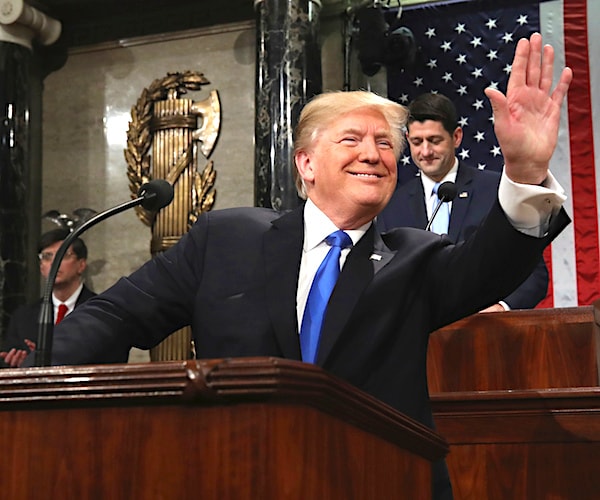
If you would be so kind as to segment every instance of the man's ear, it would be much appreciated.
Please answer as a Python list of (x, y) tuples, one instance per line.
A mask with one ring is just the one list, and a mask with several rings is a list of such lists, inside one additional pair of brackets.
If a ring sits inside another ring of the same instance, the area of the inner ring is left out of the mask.
[(87, 261), (84, 257), (83, 259), (78, 259), (78, 268), (77, 270), (79, 275), (82, 275), (85, 271), (87, 267)]
[(295, 155), (295, 162), (298, 173), (302, 179), (306, 182), (311, 182), (314, 178), (313, 167), (310, 154), (305, 151), (299, 150)]
[(454, 132), (453, 137), (454, 143), (454, 147), (455, 149), (459, 147), (462, 141), (463, 137), (463, 131), (462, 127), (457, 127)]

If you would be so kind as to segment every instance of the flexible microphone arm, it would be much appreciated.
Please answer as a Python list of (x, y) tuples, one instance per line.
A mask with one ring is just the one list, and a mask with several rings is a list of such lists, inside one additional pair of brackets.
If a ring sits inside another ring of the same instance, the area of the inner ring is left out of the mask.
[(139, 205), (149, 210), (158, 210), (169, 204), (173, 198), (173, 188), (166, 180), (156, 179), (143, 185), (138, 192), (138, 198), (133, 199), (95, 215), (73, 230), (64, 240), (55, 254), (47, 279), (44, 290), (38, 324), (38, 335), (35, 353), (35, 366), (49, 366), (51, 362), (51, 357), (54, 327), (54, 309), (51, 298), (53, 289), (57, 274), (64, 256), (74, 240), (86, 230), (107, 218)]
[(439, 185), (437, 194), (440, 201), (436, 206), (434, 211), (426, 226), (425, 230), (429, 231), (434, 220), (443, 203), (452, 201), (456, 197), (457, 191), (456, 187), (454, 183), (450, 181), (447, 181)]

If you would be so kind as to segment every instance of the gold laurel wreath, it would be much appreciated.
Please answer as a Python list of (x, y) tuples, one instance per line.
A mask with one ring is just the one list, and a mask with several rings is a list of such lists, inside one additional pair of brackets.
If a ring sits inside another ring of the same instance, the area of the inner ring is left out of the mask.
[[(127, 173), (132, 200), (136, 198), (142, 185), (152, 180), (150, 161), (148, 153), (152, 144), (152, 136), (150, 132), (150, 123), (152, 119), (153, 105), (155, 101), (164, 100), (170, 92), (175, 92), (179, 95), (192, 91), (200, 90), (202, 86), (210, 83), (202, 73), (191, 71), (168, 73), (165, 77), (154, 80), (149, 87), (144, 89), (140, 97), (131, 110), (131, 119), (127, 133), (127, 147), (124, 151), (125, 158), (128, 166)], [(201, 213), (211, 209), (215, 200), (215, 193), (213, 189), (216, 176), (213, 166), (213, 162), (209, 160), (202, 174), (195, 172), (194, 186), (192, 193), (192, 210), (188, 217), (188, 225), (193, 224)], [(139, 205), (135, 209), (140, 221), (151, 227), (156, 217), (156, 212), (146, 210)], [(166, 179), (173, 184), (177, 178)], [(184, 155), (188, 161), (191, 151)]]

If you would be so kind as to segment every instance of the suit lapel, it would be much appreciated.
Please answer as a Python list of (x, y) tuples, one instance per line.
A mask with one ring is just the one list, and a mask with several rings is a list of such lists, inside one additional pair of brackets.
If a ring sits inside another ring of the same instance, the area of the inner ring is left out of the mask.
[(264, 246), (266, 285), (266, 303), (273, 325), (276, 337), (284, 357), (291, 359), (301, 359), (300, 347), (298, 333), (296, 306), (296, 295), (303, 240), (303, 206), (274, 220), (271, 228), (265, 234), (263, 242)]
[(425, 199), (422, 182), (419, 176), (413, 180), (409, 190), (409, 209), (412, 213), (413, 219), (416, 223), (416, 227), (425, 228), (427, 224), (427, 213), (425, 203)]
[(394, 255), (383, 243), (373, 224), (349, 254), (333, 292), (327, 309), (320, 340), (317, 358), (317, 364), (322, 366), (339, 338), (351, 315), (357, 302), (365, 289), (371, 282), (375, 274), (387, 264)]
[(449, 226), (449, 236), (452, 241), (457, 242), (467, 214), (472, 197), (473, 170), (466, 168), (461, 168), (459, 164), (456, 180), (457, 194), (452, 203), (452, 207)]

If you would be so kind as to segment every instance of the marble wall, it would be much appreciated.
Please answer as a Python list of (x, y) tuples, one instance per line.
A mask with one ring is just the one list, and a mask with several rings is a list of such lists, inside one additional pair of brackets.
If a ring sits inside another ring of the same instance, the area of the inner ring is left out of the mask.
[[(131, 40), (112, 45), (82, 48), (70, 53), (66, 65), (46, 78), (43, 97), (43, 164), (42, 213), (54, 208), (66, 214), (84, 206), (101, 211), (131, 199), (123, 150), (126, 146), (131, 107), (135, 104), (144, 88), (168, 73), (192, 70), (203, 72), (211, 83), (198, 92), (189, 95), (195, 100), (204, 100), (210, 90), (218, 90), (221, 102), (222, 124), (220, 138), (210, 158), (217, 173), (215, 209), (253, 205), (255, 38), (254, 22), (220, 26), (197, 32), (175, 33), (149, 39)], [(150, 229), (139, 220), (132, 209), (104, 221), (87, 231), (83, 237), (89, 248), (87, 283), (97, 292), (105, 290), (121, 276), (129, 274), (150, 257)], [(343, 80), (342, 25), (336, 17), (322, 21), (323, 71), (324, 89), (342, 89)], [(50, 221), (42, 221), (42, 231), (55, 227)], [(200, 158), (200, 167), (207, 161)]]

